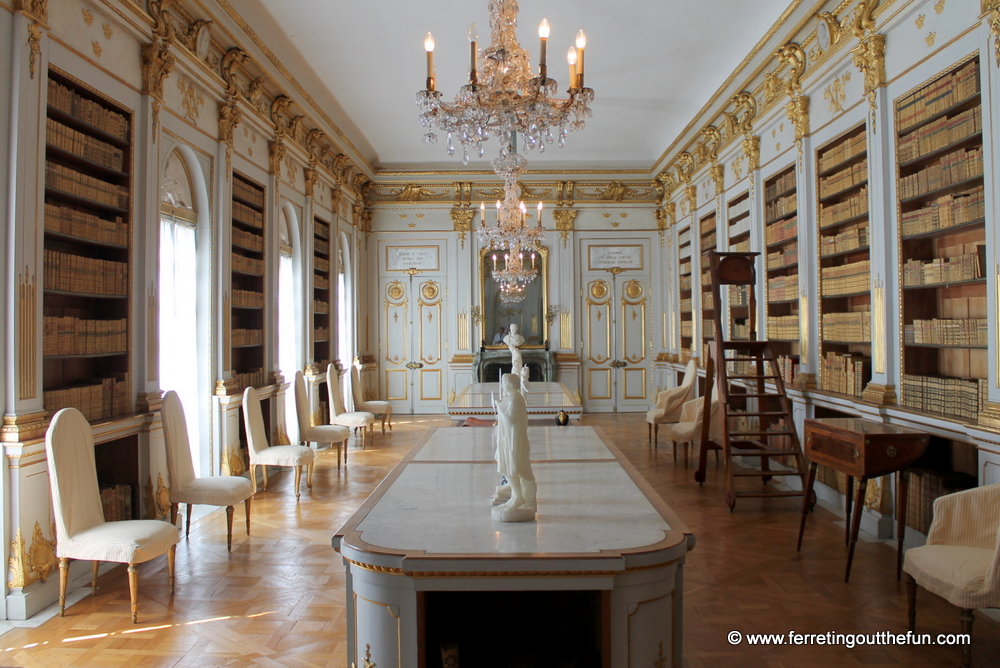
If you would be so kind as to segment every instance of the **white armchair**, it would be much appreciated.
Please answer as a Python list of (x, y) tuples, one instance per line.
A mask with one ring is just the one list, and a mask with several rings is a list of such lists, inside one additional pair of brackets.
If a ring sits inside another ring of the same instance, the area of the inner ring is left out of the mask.
[(313, 425), (309, 406), (304, 377), (302, 371), (296, 371), (294, 385), (294, 398), (301, 441), (307, 444), (311, 442), (324, 443), (329, 443), (332, 447), (336, 445), (338, 469), (340, 468), (341, 454), (341, 445), (343, 445), (344, 462), (346, 466), (347, 442), (350, 436), (350, 430), (346, 427), (334, 425)]
[(374, 400), (364, 401), (360, 374), (358, 368), (352, 365), (351, 369), (352, 379), (352, 392), (356, 410), (369, 412), (377, 416), (381, 416), (381, 432), (385, 433), (387, 420), (390, 432), (392, 429), (392, 406), (388, 401)]
[[(940, 497), (934, 501), (933, 518), (926, 545), (908, 550), (905, 554), (903, 570), (907, 573), (909, 629), (915, 631), (917, 585), (945, 599), (960, 609), (961, 632), (971, 635), (975, 608), (1000, 608), (1000, 484), (993, 484)], [(971, 666), (971, 643), (964, 646), (963, 666)]]
[(248, 443), (251, 479), (254, 495), (257, 491), (256, 478), (256, 466), (263, 466), (264, 490), (268, 482), (267, 466), (292, 467), (295, 471), (294, 487), (296, 499), (300, 496), (299, 490), (301, 478), (301, 467), (307, 466), (307, 487), (312, 489), (312, 477), (314, 462), (314, 453), (311, 448), (299, 445), (291, 445), (269, 446), (259, 398), (255, 388), (249, 387), (244, 391), (243, 404), (244, 422)]
[[(677, 458), (677, 442), (684, 444), (684, 457), (685, 469), (688, 465), (690, 445), (701, 441), (703, 432), (704, 414), (706, 408), (707, 398), (703, 397), (690, 400), (684, 404), (678, 422), (666, 424), (666, 434), (674, 444), (674, 462)], [(717, 388), (713, 387), (711, 395), (710, 416), (710, 438), (721, 438), (723, 413), (722, 406), (718, 396)]]
[(327, 384), (330, 410), (331, 414), (330, 420), (331, 424), (362, 431), (362, 449), (364, 449), (368, 433), (373, 432), (374, 422), (374, 416), (371, 412), (361, 411), (348, 412), (345, 407), (339, 373), (332, 363), (327, 366)]
[(71, 559), (93, 561), (92, 588), (96, 596), (98, 567), (102, 561), (128, 564), (128, 574), (132, 622), (137, 623), (137, 595), (138, 577), (136, 565), (166, 553), (170, 596), (174, 594), (175, 551), (179, 536), (176, 527), (159, 520), (132, 520), (105, 522), (97, 477), (92, 429), (83, 414), (75, 408), (66, 408), (56, 413), (46, 434), (46, 447), (56, 528), (56, 555), (59, 559), (60, 577), (59, 601), (60, 615), (64, 615), (69, 563)]
[(176, 392), (168, 391), (164, 396), (161, 412), (167, 456), (167, 466), (169, 475), (170, 517), (171, 524), (175, 524), (179, 504), (184, 503), (187, 507), (185, 537), (190, 535), (192, 505), (197, 504), (227, 506), (227, 549), (231, 552), (234, 506), (242, 501), (245, 506), (247, 535), (250, 535), (250, 517), (253, 488), (250, 480), (237, 476), (218, 476), (197, 478), (194, 474), (185, 415), (182, 403)]
[(646, 415), (648, 434), (648, 440), (658, 445), (658, 430), (660, 424), (676, 423), (681, 420), (681, 411), (685, 403), (694, 398), (695, 382), (697, 375), (696, 361), (692, 358), (687, 365), (682, 383), (677, 387), (661, 391), (657, 396), (656, 403)]

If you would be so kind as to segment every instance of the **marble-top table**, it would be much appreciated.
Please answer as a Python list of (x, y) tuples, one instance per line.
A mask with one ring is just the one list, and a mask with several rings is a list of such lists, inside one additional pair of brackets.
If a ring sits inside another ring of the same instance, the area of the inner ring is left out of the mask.
[[(562, 409), (573, 419), (578, 419), (583, 412), (581, 403), (563, 384), (554, 382), (530, 382), (526, 401), (528, 409), (529, 419), (552, 418)], [(448, 414), (458, 418), (469, 417), (495, 418), (496, 413), (492, 403), (493, 397), (499, 402), (500, 394), (499, 383), (473, 383), (462, 390), (448, 406)]]
[[(467, 616), (496, 614), (484, 592), (522, 592), (526, 596), (552, 596), (553, 605), (566, 605), (560, 594), (595, 596), (593, 627), (605, 667), (649, 666), (664, 657), (667, 665), (681, 665), (683, 563), (695, 538), (617, 449), (592, 427), (528, 427), (533, 469), (538, 485), (537, 520), (526, 523), (492, 522), (489, 501), (500, 479), (493, 456), (492, 429), (455, 427), (433, 430), (412, 449), (333, 539), (347, 570), (348, 664), (364, 665), (366, 649), (380, 668), (422, 666), (437, 649), (434, 628), (455, 621), (435, 621), (434, 615), (454, 604), (453, 599), (435, 599), (473, 591), (488, 609), (467, 611)], [(525, 598), (525, 605), (539, 608), (538, 598)]]

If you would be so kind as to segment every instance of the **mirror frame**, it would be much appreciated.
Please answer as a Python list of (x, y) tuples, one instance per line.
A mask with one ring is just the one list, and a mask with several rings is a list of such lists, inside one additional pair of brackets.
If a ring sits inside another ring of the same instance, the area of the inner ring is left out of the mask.
[[(483, 310), (480, 328), (481, 336), (480, 349), (496, 350), (505, 349), (505, 345), (495, 345), (487, 341), (487, 315), (485, 311), (485, 287), (487, 282), (494, 283), (491, 275), (487, 273), (487, 262), (486, 258), (495, 252), (499, 254), (505, 251), (488, 248), (481, 248), (479, 254), (479, 265), (478, 269), (479, 281), (479, 305)], [(539, 344), (526, 344), (520, 347), (524, 349), (547, 349), (549, 342), (549, 321), (546, 316), (548, 312), (548, 285), (549, 263), (549, 249), (545, 246), (539, 245), (536, 250), (541, 257), (543, 266), (541, 271), (542, 287), (542, 302), (539, 317), (542, 324), (543, 341)]]

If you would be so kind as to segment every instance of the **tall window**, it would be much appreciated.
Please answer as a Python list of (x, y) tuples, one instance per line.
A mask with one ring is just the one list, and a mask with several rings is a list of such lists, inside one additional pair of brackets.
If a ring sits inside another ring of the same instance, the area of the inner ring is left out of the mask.
[[(159, 372), (161, 389), (176, 391), (184, 406), (191, 446), (193, 450), (200, 444), (197, 339), (197, 216), (191, 191), (191, 183), (183, 158), (175, 151), (168, 158), (161, 187), (161, 207), (159, 275)], [(192, 451), (196, 472), (199, 472), (201, 458), (197, 451)]]
[(299, 333), (296, 327), (295, 306), (294, 251), (293, 245), (292, 222), (282, 207), (279, 222), (279, 247), (280, 251), (278, 281), (278, 339), (279, 343), (278, 356), (279, 368), (286, 381), (292, 383), (285, 402), (285, 418), (286, 430), (291, 443), (298, 443), (298, 425), (294, 399), (294, 379), (296, 371), (301, 368), (298, 351)]
[(338, 335), (337, 339), (338, 349), (337, 354), (342, 366), (346, 369), (352, 363), (355, 352), (351, 314), (353, 301), (349, 293), (350, 279), (350, 247), (346, 235), (340, 233), (337, 251), (337, 323)]

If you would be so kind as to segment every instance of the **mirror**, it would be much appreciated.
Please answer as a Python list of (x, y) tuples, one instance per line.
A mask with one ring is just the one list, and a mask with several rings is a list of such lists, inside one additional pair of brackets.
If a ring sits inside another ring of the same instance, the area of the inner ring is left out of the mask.
[(506, 334), (510, 324), (516, 323), (526, 343), (521, 348), (547, 348), (548, 324), (545, 317), (547, 310), (548, 248), (540, 247), (537, 252), (535, 266), (538, 270), (538, 276), (526, 287), (526, 296), (522, 301), (507, 305), (501, 301), (500, 286), (492, 277), (494, 266), (493, 256), (497, 255), (496, 265), (499, 270), (504, 268), (503, 251), (484, 249), (479, 253), (480, 302), (483, 311), (482, 346), (489, 349), (505, 348), (501, 339)]

